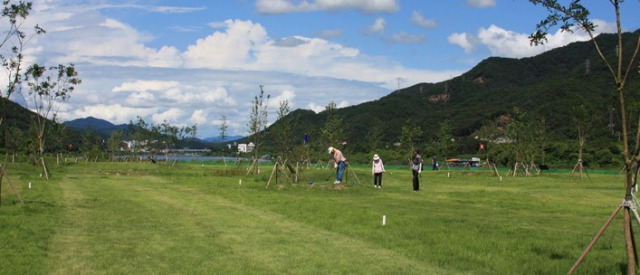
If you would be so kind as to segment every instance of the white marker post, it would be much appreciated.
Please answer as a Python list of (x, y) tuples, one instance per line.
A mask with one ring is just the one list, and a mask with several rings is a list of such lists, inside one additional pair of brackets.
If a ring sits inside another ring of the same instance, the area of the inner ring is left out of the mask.
[(382, 224), (383, 226), (386, 225), (386, 215), (383, 215), (382, 218)]
[(31, 189), (31, 182), (29, 182), (29, 187), (27, 188)]
[(239, 183), (240, 186), (242, 182), (242, 181), (240, 178)]

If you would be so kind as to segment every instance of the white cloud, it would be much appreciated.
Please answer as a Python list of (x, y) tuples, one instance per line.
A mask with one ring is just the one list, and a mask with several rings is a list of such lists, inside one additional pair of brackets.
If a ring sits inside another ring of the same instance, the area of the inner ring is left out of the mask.
[(506, 30), (492, 24), (488, 29), (481, 28), (478, 33), (478, 38), (482, 44), (488, 47), (493, 56), (512, 57), (516, 58), (533, 56), (541, 53), (548, 49), (560, 47), (576, 41), (586, 41), (590, 37), (584, 32), (577, 30), (572, 33), (558, 31), (548, 36), (548, 40), (544, 47), (534, 47), (530, 45), (529, 35)]
[(198, 39), (195, 45), (191, 45), (183, 55), (185, 59), (185, 66), (192, 68), (225, 68), (229, 69), (246, 67), (254, 61), (251, 57), (257, 46), (264, 44), (268, 37), (265, 29), (259, 24), (255, 24), (250, 21), (230, 20), (225, 21), (227, 28), (224, 32), (216, 32), (203, 39)]
[(473, 51), (474, 47), (474, 44), (472, 36), (467, 33), (452, 33), (447, 39), (449, 43), (456, 45), (464, 49), (465, 53), (469, 54)]
[(216, 87), (216, 89), (207, 91), (203, 94), (197, 94), (192, 98), (196, 101), (203, 99), (207, 103), (218, 105), (234, 106), (238, 103), (228, 94), (227, 90), (223, 87)]
[(314, 111), (315, 113), (319, 113), (325, 110), (326, 106), (320, 105), (313, 102), (307, 104), (307, 109)]
[(385, 29), (386, 21), (384, 18), (377, 18), (372, 25), (367, 28), (367, 32), (370, 33), (379, 34), (383, 33)]
[(280, 106), (280, 102), (284, 102), (286, 100), (288, 103), (290, 110), (293, 110), (294, 106), (294, 100), (296, 96), (296, 95), (295, 91), (286, 89), (288, 90), (283, 90), (279, 95), (275, 96), (271, 96), (269, 100), (268, 101), (268, 107), (275, 110), (278, 110)]
[(156, 113), (152, 115), (151, 116), (151, 122), (156, 125), (161, 124), (166, 121), (173, 125), (183, 125), (185, 120), (182, 119), (183, 111), (179, 108), (172, 108), (160, 113)]
[(437, 27), (437, 22), (433, 19), (424, 18), (422, 14), (421, 14), (417, 11), (413, 11), (409, 21), (423, 28), (427, 29), (431, 29)]
[(198, 110), (194, 110), (189, 119), (190, 124), (205, 125), (213, 125), (208, 119), (208, 112), (202, 109), (196, 109)]
[(467, 3), (472, 6), (474, 7), (483, 8), (492, 7), (496, 5), (496, 0), (468, 0)]
[(150, 107), (153, 106), (156, 101), (156, 98), (152, 93), (144, 91), (146, 92), (141, 92), (131, 93), (127, 99), (125, 101), (126, 104), (130, 106)]
[[(518, 58), (534, 56), (550, 49), (561, 47), (573, 42), (580, 41), (586, 41), (590, 39), (588, 35), (584, 31), (574, 28), (573, 32), (563, 32), (559, 30), (548, 35), (546, 43), (542, 46), (531, 46), (529, 38), (529, 34), (514, 32), (495, 25), (492, 25), (487, 28), (480, 28), (476, 36), (468, 33), (453, 33), (447, 39), (449, 43), (456, 45), (464, 49), (465, 53), (469, 54), (479, 45), (483, 45), (488, 48), (492, 56)], [(601, 20), (593, 20), (597, 26), (595, 35), (604, 32), (610, 32), (615, 30), (615, 26)]]
[(122, 91), (131, 92), (136, 92), (157, 91), (161, 91), (175, 88), (179, 86), (179, 82), (175, 81), (167, 81), (153, 80), (149, 81), (145, 80), (138, 80), (131, 82), (125, 82), (118, 86), (112, 89), (113, 92), (124, 92)]
[(155, 108), (136, 107), (124, 106), (120, 104), (112, 104), (110, 105), (100, 104), (79, 107), (77, 106), (68, 112), (59, 112), (61, 120), (66, 120), (89, 117), (90, 116), (107, 120), (116, 124), (125, 124), (131, 121), (135, 121), (137, 116), (144, 117), (155, 113), (159, 109)]
[(398, 0), (314, 0), (306, 1), (283, 0), (256, 0), (255, 5), (259, 13), (272, 14), (276, 14), (298, 12), (323, 11), (352, 10), (357, 10), (364, 13), (379, 13), (377, 12), (392, 13), (398, 11), (400, 8)]

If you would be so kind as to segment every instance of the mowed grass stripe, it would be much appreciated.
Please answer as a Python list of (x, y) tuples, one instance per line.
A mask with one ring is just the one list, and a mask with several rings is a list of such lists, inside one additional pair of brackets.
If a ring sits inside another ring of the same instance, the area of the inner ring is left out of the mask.
[(418, 273), (423, 274), (446, 273), (436, 267), (403, 256), (391, 250), (334, 232), (297, 222), (276, 213), (238, 203), (190, 187), (178, 185), (164, 178), (152, 176), (135, 177), (86, 173), (81, 178), (64, 180), (61, 185), (68, 203), (63, 225), (52, 242), (53, 252), (50, 258), (51, 273), (63, 274), (80, 273), (124, 273), (134, 271), (146, 273), (323, 273)]

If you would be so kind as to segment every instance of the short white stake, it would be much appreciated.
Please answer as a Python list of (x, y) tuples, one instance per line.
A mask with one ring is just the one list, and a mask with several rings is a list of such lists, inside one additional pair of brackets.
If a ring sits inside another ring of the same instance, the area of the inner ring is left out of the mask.
[(383, 215), (382, 218), (382, 224), (383, 226), (386, 225), (386, 215)]

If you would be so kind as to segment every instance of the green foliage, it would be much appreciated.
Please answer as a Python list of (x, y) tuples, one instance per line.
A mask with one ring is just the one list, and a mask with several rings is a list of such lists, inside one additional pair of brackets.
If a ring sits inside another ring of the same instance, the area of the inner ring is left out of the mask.
[(112, 158), (116, 156), (114, 155), (121, 150), (119, 149), (123, 146), (123, 142), (124, 136), (123, 131), (119, 130), (114, 130), (111, 135), (107, 141), (107, 145), (112, 156)]
[[(261, 149), (264, 139), (263, 137), (268, 123), (268, 118), (267, 105), (265, 101), (265, 96), (262, 84), (260, 87), (260, 91), (254, 98), (252, 102), (251, 109), (250, 118), (248, 124), (247, 123), (248, 132), (250, 135), (254, 145), (253, 154), (253, 159), (258, 159), (260, 155), (259, 154), (259, 150)], [(267, 94), (267, 101), (269, 97)]]
[(343, 117), (337, 113), (337, 108), (336, 103), (332, 101), (325, 107), (326, 119), (323, 126), (320, 131), (322, 139), (326, 146), (325, 147), (342, 145), (344, 141), (345, 130), (344, 121)]

